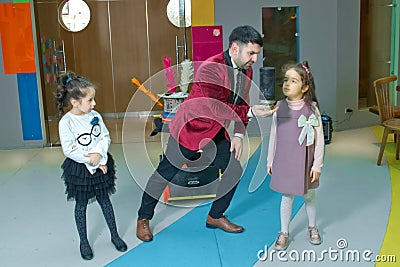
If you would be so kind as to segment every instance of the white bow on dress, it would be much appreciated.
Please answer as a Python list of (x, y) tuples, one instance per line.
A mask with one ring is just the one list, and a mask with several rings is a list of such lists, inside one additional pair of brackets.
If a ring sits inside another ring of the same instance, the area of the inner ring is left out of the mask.
[(307, 137), (307, 141), (306, 146), (311, 146), (314, 142), (314, 127), (319, 125), (318, 121), (314, 113), (307, 119), (303, 114), (299, 117), (298, 122), (298, 127), (303, 127), (298, 139), (300, 145), (301, 145), (306, 137)]

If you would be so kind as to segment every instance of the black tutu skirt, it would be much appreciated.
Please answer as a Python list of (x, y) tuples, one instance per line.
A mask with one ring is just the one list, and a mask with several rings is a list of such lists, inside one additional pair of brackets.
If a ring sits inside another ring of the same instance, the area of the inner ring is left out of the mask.
[(89, 203), (94, 201), (96, 197), (101, 197), (105, 195), (110, 195), (116, 192), (115, 185), (116, 176), (115, 175), (115, 163), (113, 157), (108, 152), (108, 160), (106, 164), (107, 168), (107, 173), (105, 174), (98, 168), (94, 174), (91, 174), (83, 163), (78, 163), (69, 158), (66, 158), (61, 167), (63, 170), (62, 179), (65, 181), (67, 200), (70, 201), (74, 200), (79, 201), (88, 201)]

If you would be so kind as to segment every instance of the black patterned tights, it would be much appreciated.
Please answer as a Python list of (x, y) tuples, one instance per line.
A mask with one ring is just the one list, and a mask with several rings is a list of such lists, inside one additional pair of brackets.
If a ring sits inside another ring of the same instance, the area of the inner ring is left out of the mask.
[[(78, 232), (80, 239), (81, 245), (85, 247), (89, 246), (87, 236), (86, 213), (88, 201), (76, 201), (75, 210), (75, 220)], [(110, 200), (108, 195), (100, 197), (96, 197), (97, 201), (101, 208), (105, 219), (107, 224), (110, 231), (112, 241), (113, 240), (120, 240), (117, 230), (113, 208)]]

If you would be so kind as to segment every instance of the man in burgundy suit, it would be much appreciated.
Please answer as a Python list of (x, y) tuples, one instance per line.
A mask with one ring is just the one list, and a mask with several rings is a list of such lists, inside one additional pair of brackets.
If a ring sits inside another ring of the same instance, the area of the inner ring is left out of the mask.
[[(166, 186), (183, 165), (195, 157), (200, 149), (204, 152), (200, 153), (224, 173), (218, 186), (216, 198), (213, 202), (206, 221), (206, 228), (219, 228), (227, 232), (236, 233), (242, 232), (244, 228), (229, 221), (224, 215), (231, 201), (242, 173), (242, 168), (239, 160), (241, 156), (243, 145), (242, 141), (248, 121), (248, 117), (254, 115), (264, 117), (272, 114), (275, 110), (270, 110), (264, 105), (249, 106), (249, 93), (253, 71), (251, 66), (256, 60), (263, 44), (263, 40), (260, 34), (252, 27), (247, 25), (235, 28), (229, 36), (229, 49), (202, 62), (197, 69), (193, 86), (188, 97), (180, 106), (173, 120), (169, 125), (170, 136), (165, 153), (156, 170), (150, 178), (143, 193), (141, 206), (138, 212), (137, 229), (137, 237), (143, 241), (151, 241), (153, 237), (149, 223), (154, 214), (154, 210), (162, 193)], [(230, 121), (234, 121), (234, 135), (231, 139), (227, 131)]]

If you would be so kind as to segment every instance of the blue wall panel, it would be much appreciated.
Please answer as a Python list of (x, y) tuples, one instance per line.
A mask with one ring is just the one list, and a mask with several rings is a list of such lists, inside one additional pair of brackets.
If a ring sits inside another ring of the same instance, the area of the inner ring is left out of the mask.
[(42, 140), (42, 135), (39, 104), (38, 97), (38, 92), (36, 74), (34, 73), (29, 73), (27, 74), (17, 74), (18, 88), (20, 107), (22, 125), (23, 139), (26, 140)]

